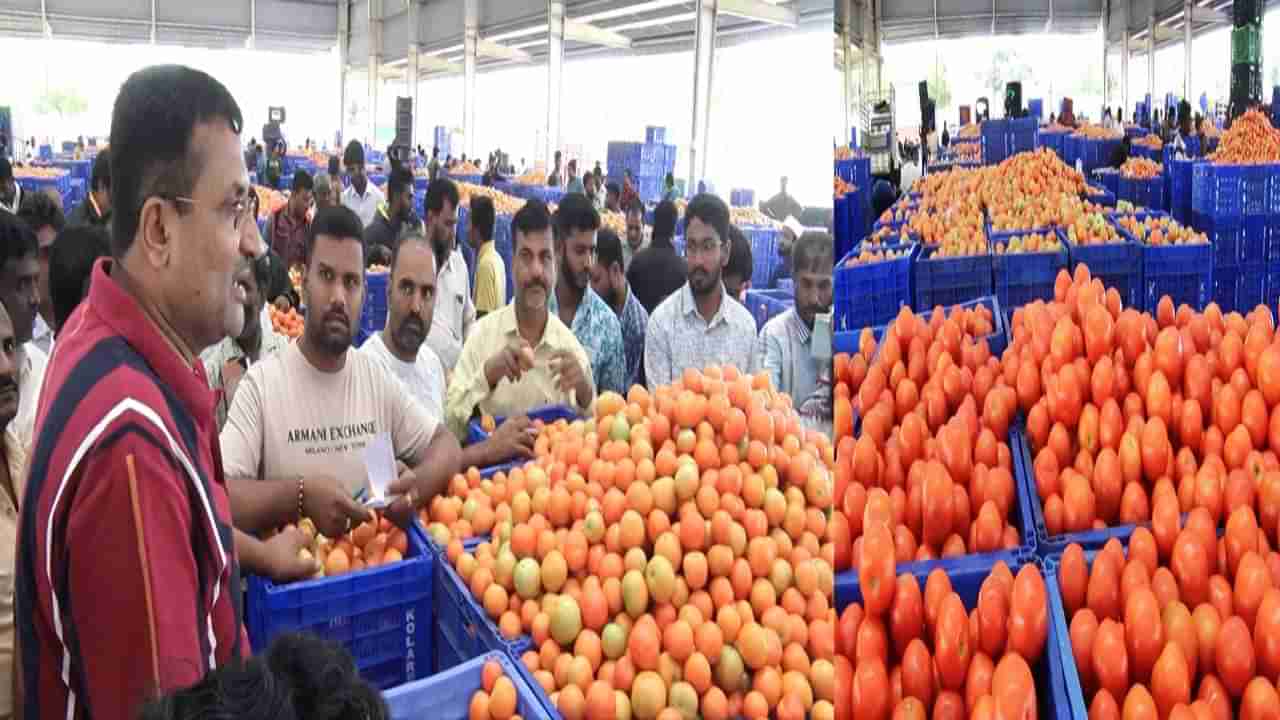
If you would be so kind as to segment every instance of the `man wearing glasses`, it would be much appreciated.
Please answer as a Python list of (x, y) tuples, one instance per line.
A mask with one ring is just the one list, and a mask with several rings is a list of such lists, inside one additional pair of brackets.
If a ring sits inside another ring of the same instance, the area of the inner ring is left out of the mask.
[(306, 170), (297, 170), (294, 175), (288, 202), (271, 215), (266, 228), (266, 238), (270, 248), (284, 261), (286, 269), (304, 264), (306, 238), (309, 225), (308, 214), (314, 203), (314, 184), (312, 176)]
[(701, 370), (710, 365), (733, 365), (745, 373), (755, 372), (756, 324), (750, 312), (740, 302), (724, 302), (728, 296), (721, 275), (730, 258), (729, 211), (723, 200), (711, 194), (699, 194), (690, 203), (685, 214), (686, 256), (688, 270), (688, 282), (659, 305), (650, 318), (645, 341), (645, 375), (650, 388), (670, 384), (689, 368)]

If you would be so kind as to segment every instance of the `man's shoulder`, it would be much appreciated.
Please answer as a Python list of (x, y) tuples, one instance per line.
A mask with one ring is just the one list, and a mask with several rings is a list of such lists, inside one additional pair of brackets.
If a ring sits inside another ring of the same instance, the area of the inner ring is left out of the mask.
[(783, 338), (789, 334), (788, 325), (792, 322), (791, 318), (796, 314), (795, 308), (792, 307), (768, 320), (761, 329), (760, 336)]
[(722, 310), (725, 320), (737, 329), (748, 330), (752, 336), (756, 335), (756, 323), (754, 317), (745, 305), (725, 295), (722, 301)]
[(650, 315), (650, 320), (659, 322), (677, 317), (681, 314), (684, 302), (683, 297), (685, 288), (682, 284), (682, 286), (662, 300)]

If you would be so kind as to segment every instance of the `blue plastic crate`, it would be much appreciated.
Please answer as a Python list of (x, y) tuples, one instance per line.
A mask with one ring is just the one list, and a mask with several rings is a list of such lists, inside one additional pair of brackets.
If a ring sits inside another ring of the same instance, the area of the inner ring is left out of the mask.
[(949, 306), (992, 294), (992, 262), (990, 253), (959, 257), (935, 257), (937, 247), (927, 246), (919, 254), (914, 264), (913, 283), (914, 307), (919, 310), (928, 309), (938, 305)]
[(1015, 133), (1019, 132), (1034, 131), (1038, 129), (1038, 118), (1030, 116), (1011, 118), (1007, 119), (1010, 132)]
[(1143, 308), (1143, 282), (1142, 247), (1125, 233), (1121, 233), (1124, 243), (1093, 245), (1077, 245), (1070, 242), (1065, 231), (1058, 227), (1057, 232), (1068, 250), (1070, 270), (1074, 273), (1075, 266), (1082, 263), (1089, 268), (1092, 277), (1100, 279), (1107, 288), (1115, 287), (1125, 307)]
[(1060, 132), (1049, 132), (1037, 131), (1036, 138), (1036, 147), (1044, 147), (1048, 148), (1057, 154), (1061, 160), (1064, 156), (1063, 142), (1067, 134)]
[(886, 323), (896, 316), (902, 306), (912, 304), (912, 288), (913, 262), (919, 251), (919, 245), (888, 245), (886, 249), (907, 249), (907, 256), (897, 259), (845, 268), (843, 260), (836, 266), (834, 281), (834, 328), (838, 331), (850, 331)]
[(1236, 295), (1237, 288), (1241, 275), (1241, 269), (1237, 267), (1217, 267), (1213, 277), (1213, 288), (1212, 301), (1218, 304), (1223, 313), (1229, 313), (1237, 310)]
[[(1085, 718), (1084, 714), (1072, 714), (1071, 698), (1062, 680), (1061, 653), (1054, 650), (1068, 642), (1066, 657), (1070, 659), (1069, 638), (1064, 638), (1065, 632), (1063, 627), (1050, 622), (1044, 650), (1040, 658), (1031, 669), (1036, 682), (1037, 716), (1049, 720), (1069, 720), (1073, 718)], [(946, 572), (953, 590), (959, 595), (967, 611), (975, 608), (982, 583), (991, 572), (995, 562), (962, 564)], [(861, 602), (861, 593), (856, 581), (856, 573), (850, 572), (837, 576), (835, 588), (837, 614), (852, 602)], [(1025, 565), (1039, 562), (1031, 553), (1023, 553), (1006, 564), (1015, 575)], [(912, 572), (923, 593), (928, 573)], [(1044, 570), (1046, 587), (1051, 598), (1056, 596)]]
[(1268, 199), (1266, 212), (1271, 215), (1280, 215), (1280, 164), (1273, 164), (1267, 166), (1270, 170), (1268, 178), (1267, 191)]
[(666, 127), (646, 126), (646, 143), (652, 143), (660, 144), (665, 143), (666, 135)]
[[(443, 670), (455, 664), (496, 651), (505, 654), (515, 662), (532, 646), (531, 638), (525, 636), (512, 640), (505, 639), (494, 622), (490, 619), (458, 574), (442, 556), (435, 566), (434, 580), (431, 584), (434, 593), (435, 607), (434, 642), (437, 648), (436, 660), (439, 669)], [(472, 550), (482, 540), (474, 539), (468, 543)]]
[(1026, 130), (1015, 130), (1009, 135), (1008, 146), (1010, 155), (1023, 152), (1029, 152), (1035, 149), (1035, 143), (1036, 133), (1034, 128)]
[(731, 190), (731, 205), (734, 207), (755, 207), (754, 195), (754, 191), (750, 189), (744, 189), (740, 188)]
[(1162, 150), (1158, 150), (1144, 145), (1133, 144), (1130, 149), (1130, 157), (1145, 158), (1157, 163), (1161, 163), (1163, 154)]
[(1185, 225), (1192, 224), (1192, 206), (1193, 168), (1198, 161), (1185, 159), (1169, 159), (1165, 165), (1167, 174), (1170, 180), (1168, 202), (1169, 209), (1174, 218)]
[(1249, 165), (1243, 167), (1241, 178), (1242, 204), (1242, 212), (1246, 215), (1263, 215), (1268, 212), (1270, 183), (1273, 165)]
[(1280, 262), (1280, 214), (1267, 215), (1264, 225), (1265, 259), (1267, 263)]
[(407, 557), (403, 561), (336, 577), (304, 581), (282, 586), (255, 575), (247, 576), (246, 624), (254, 653), (262, 652), (279, 633), (309, 631), (342, 645), (351, 653), (363, 678), (383, 689), (430, 675), (434, 661), (432, 627), (434, 623), (432, 578), (437, 560), (416, 528), (409, 528)]
[(1109, 167), (1095, 168), (1090, 174), (1102, 187), (1110, 192), (1114, 195), (1118, 195), (1119, 191), (1119, 173), (1117, 169)]
[(751, 289), (746, 292), (745, 304), (756, 320), (757, 330), (761, 330), (768, 321), (794, 306), (794, 292), (779, 290), (759, 290)]
[(1077, 136), (1071, 133), (1064, 135), (1062, 143), (1062, 159), (1068, 166), (1074, 168), (1077, 162), (1081, 157), (1081, 145), (1083, 138)]
[(1280, 301), (1280, 263), (1269, 263), (1264, 270), (1264, 275), (1263, 302), (1270, 308), (1276, 308)]
[(753, 261), (752, 284), (755, 287), (767, 288), (783, 260), (779, 251), (782, 230), (772, 227), (738, 226), (751, 243)]
[(387, 691), (384, 695), (392, 720), (417, 720), (428, 717), (443, 720), (468, 720), (472, 695), (483, 688), (482, 677), (483, 666), (488, 662), (498, 662), (502, 667), (503, 673), (512, 683), (516, 690), (516, 713), (529, 720), (550, 720), (556, 716), (549, 714), (529, 683), (530, 678), (521, 673), (522, 663), (496, 651), (472, 659), (426, 678)]
[(1239, 218), (1215, 218), (1211, 216), (1195, 215), (1193, 219), (1193, 229), (1206, 234), (1213, 248), (1215, 268), (1231, 268), (1239, 266), (1241, 262), (1243, 239), (1243, 221)]
[[(1052, 300), (1054, 296), (1054, 285), (1058, 272), (1067, 266), (1068, 254), (1064, 246), (1062, 250), (1048, 252), (1001, 254), (992, 252), (993, 287), (1002, 306), (1008, 311), (1038, 299)], [(1007, 243), (1012, 237), (1034, 233), (1054, 234), (1052, 227), (1037, 230), (990, 233), (990, 242), (993, 249), (999, 243)]]
[(869, 157), (861, 157), (845, 160), (835, 161), (835, 174), (847, 182), (851, 183), (857, 187), (861, 188), (870, 184), (871, 174)]
[(1192, 209), (1194, 213), (1226, 218), (1239, 217), (1243, 212), (1242, 190), (1244, 166), (1207, 163), (1199, 163), (1193, 166), (1192, 195)]
[(1131, 202), (1136, 207), (1154, 210), (1167, 210), (1163, 177), (1159, 176), (1151, 179), (1143, 179), (1131, 178), (1121, 175), (1118, 182), (1119, 192), (1117, 196), (1118, 200)]
[(1009, 128), (1007, 120), (988, 120), (981, 125), (981, 134), (983, 149), (983, 163), (987, 165), (999, 164), (1011, 154), (1009, 148), (1010, 140)]
[(389, 273), (365, 273), (365, 300), (361, 310), (360, 326), (369, 334), (382, 330), (385, 326), (387, 317), (387, 289)]
[(1236, 294), (1236, 310), (1245, 315), (1261, 304), (1272, 305), (1266, 301), (1266, 278), (1267, 274), (1265, 268), (1258, 266), (1256, 267), (1242, 267), (1237, 283)]
[(1269, 218), (1265, 215), (1246, 215), (1242, 222), (1239, 263), (1243, 267), (1260, 267), (1265, 264), (1268, 252), (1267, 239), (1268, 241), (1267, 223)]
[[(1140, 242), (1143, 252), (1143, 273), (1144, 279), (1143, 308), (1153, 312), (1162, 296), (1169, 295), (1175, 307), (1185, 303), (1196, 309), (1203, 309), (1209, 302), (1213, 293), (1213, 277), (1215, 250), (1212, 244), (1167, 246), (1151, 246)], [(1141, 221), (1149, 217), (1168, 217), (1167, 213), (1135, 213), (1136, 218)], [(1119, 232), (1128, 237), (1128, 231), (1118, 227)]]
[[(551, 405), (529, 410), (528, 417), (533, 420), (540, 420), (548, 425), (562, 419), (572, 421), (579, 418), (578, 413), (571, 408), (561, 405)], [(468, 426), (468, 436), (466, 444), (469, 445), (489, 439), (489, 434), (482, 429), (478, 420), (472, 420)], [(501, 425), (506, 418), (499, 416), (494, 418), (496, 427)]]

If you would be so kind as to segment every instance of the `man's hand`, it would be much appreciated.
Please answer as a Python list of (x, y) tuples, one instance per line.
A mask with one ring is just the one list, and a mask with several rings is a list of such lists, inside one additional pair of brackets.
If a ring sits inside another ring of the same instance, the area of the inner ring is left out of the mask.
[(527, 458), (533, 456), (533, 448), (536, 434), (530, 431), (531, 422), (527, 415), (520, 414), (511, 416), (502, 423), (490, 437), (489, 441), (500, 463), (516, 458)]
[(302, 533), (295, 529), (287, 529), (264, 542), (262, 551), (267, 573), (272, 580), (278, 583), (285, 583), (313, 577), (320, 568), (318, 560), (311, 556), (309, 549), (304, 556), (301, 551), (307, 548), (306, 540)]
[(353, 527), (372, 518), (369, 510), (355, 500), (341, 483), (331, 477), (319, 476), (306, 478), (304, 482), (303, 499), (303, 514), (312, 519), (319, 531), (328, 537), (335, 538), (344, 534)]
[(561, 350), (552, 356), (550, 365), (552, 372), (556, 379), (558, 388), (563, 392), (577, 391), (578, 395), (575, 399), (579, 405), (586, 403), (591, 397), (590, 387), (586, 380), (585, 371), (573, 353)]
[(285, 295), (281, 295), (274, 300), (274, 305), (279, 311), (286, 312), (290, 309), (291, 305), (290, 299)]
[(486, 362), (484, 368), (485, 376), (490, 388), (494, 388), (505, 378), (517, 383), (524, 373), (533, 368), (534, 356), (533, 349), (522, 339), (516, 339), (511, 341)]

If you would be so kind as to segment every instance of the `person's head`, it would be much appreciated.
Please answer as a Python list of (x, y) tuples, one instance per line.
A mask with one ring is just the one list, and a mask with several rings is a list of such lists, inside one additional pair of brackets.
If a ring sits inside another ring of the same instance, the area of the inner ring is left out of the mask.
[(599, 230), (596, 237), (596, 258), (591, 270), (591, 284), (596, 293), (612, 306), (616, 308), (624, 301), (627, 286), (626, 271), (621, 240), (613, 230), (606, 227)]
[(561, 151), (558, 150), (554, 152), (554, 166), (558, 169), (561, 165), (562, 155)]
[(258, 255), (262, 242), (256, 231), (249, 234), (242, 225), (255, 222), (247, 213), (248, 176), (239, 147), (242, 115), (234, 99), (223, 85), (202, 71), (175, 65), (149, 67), (131, 75), (120, 89), (113, 111), (110, 140), (113, 205), (111, 251), (136, 288), (186, 343), (193, 354), (227, 336), (239, 336), (243, 324), (242, 297), (233, 277), (243, 258)]
[(189, 687), (173, 691), (142, 706), (138, 713), (139, 720), (188, 720), (192, 718), (248, 718), (276, 720), (339, 720), (347, 718), (366, 720), (388, 720), (390, 712), (380, 692), (362, 679), (352, 658), (343, 646), (313, 634), (291, 633), (277, 637), (266, 653), (220, 666)]
[(339, 197), (337, 189), (339, 185), (334, 177), (327, 173), (320, 173), (314, 177), (314, 197), (317, 211), (339, 204)]
[(38, 243), (38, 260), (40, 272), (39, 285), (41, 311), (47, 316), (52, 310), (48, 281), (49, 255), (55, 239), (64, 226), (64, 217), (62, 211), (43, 193), (35, 193), (24, 196), (18, 215), (36, 235)]
[(728, 208), (720, 198), (712, 194), (703, 193), (694, 197), (687, 207), (685, 218), (686, 259), (688, 268), (688, 282), (695, 295), (704, 296), (715, 291), (721, 283), (723, 270), (730, 260), (729, 215)]
[(469, 215), (469, 241), (474, 248), (479, 249), (483, 244), (492, 240), (495, 221), (495, 207), (491, 198), (479, 194), (471, 196)]
[(621, 189), (616, 182), (609, 181), (605, 186), (606, 192), (606, 206), (611, 210), (616, 212), (620, 210), (620, 205)]
[(6, 212), (0, 212), (0, 300), (7, 309), (17, 343), (22, 344), (31, 340), (34, 320), (40, 299), (39, 284), (38, 242), (35, 231), (16, 216)]
[[(3, 306), (0, 304), (0, 431), (15, 419), (19, 408), (20, 390), (18, 379), (19, 362), (18, 357), (19, 344), (16, 339), (13, 324)], [(8, 449), (12, 452), (17, 449)]]
[(353, 183), (357, 183), (363, 187), (367, 179), (365, 173), (365, 158), (363, 146), (357, 140), (352, 140), (346, 146), (343, 156), (343, 164)]
[(665, 187), (669, 190), (675, 188), (675, 181), (673, 173), (667, 172), (665, 180)]
[(572, 159), (568, 161), (567, 168), (567, 173), (569, 177), (577, 177), (577, 164), (576, 159)]
[(637, 199), (632, 199), (627, 205), (625, 211), (626, 233), (626, 240), (630, 248), (634, 251), (639, 249), (643, 241), (644, 215), (644, 204)]
[(746, 289), (749, 289), (752, 276), (753, 264), (753, 259), (750, 241), (736, 225), (729, 225), (728, 229), (729, 241), (729, 259), (723, 270), (722, 277), (727, 294), (737, 299), (741, 300)]
[(359, 217), (346, 206), (337, 206), (318, 213), (308, 229), (306, 251), (306, 268), (302, 289), (302, 300), (308, 309), (304, 324), (304, 336), (312, 348), (333, 356), (341, 355), (350, 347), (356, 331), (364, 299), (364, 255), (363, 228)]
[(310, 173), (304, 170), (296, 170), (291, 185), (291, 194), (289, 199), (290, 211), (294, 217), (303, 218), (315, 202), (314, 193), (314, 182)]
[(432, 324), (437, 277), (436, 260), (433, 248), (419, 226), (406, 226), (397, 240), (392, 257), (390, 281), (387, 288), (388, 318), (384, 334), (401, 354), (415, 357), (426, 337)]
[[(670, 245), (674, 236), (678, 215), (675, 204), (669, 200), (663, 200), (655, 208), (652, 232), (653, 241), (658, 244)], [(628, 219), (634, 211), (635, 202), (628, 210)], [(630, 239), (630, 220), (628, 220), (629, 226), (628, 234)]]
[(255, 341), (261, 337), (261, 314), (271, 288), (273, 256), (268, 253), (254, 259), (246, 259), (236, 274), (236, 281), (243, 287), (245, 299), (242, 304), (245, 316), (244, 328), (239, 336), (240, 341)]
[(437, 146), (433, 146), (432, 153), (432, 158), (434, 159), (438, 159), (439, 153), (439, 147)]
[(556, 233), (556, 253), (559, 260), (559, 281), (564, 282), (577, 293), (584, 293), (590, 282), (591, 267), (594, 259), (596, 233), (600, 225), (599, 215), (586, 196), (578, 193), (572, 193), (564, 196), (555, 215)]
[(832, 235), (819, 231), (805, 231), (796, 243), (791, 254), (795, 307), (800, 318), (812, 329), (816, 315), (830, 311), (833, 296), (832, 273), (834, 256)]
[(413, 211), (414, 189), (414, 177), (411, 171), (403, 167), (398, 167), (393, 170), (388, 178), (387, 191), (387, 197), (388, 213), (392, 219), (398, 218), (404, 220), (410, 217)]
[(1186, 100), (1182, 100), (1179, 105), (1178, 120), (1178, 124), (1180, 132), (1185, 135), (1189, 135), (1191, 131), (1192, 125), (1191, 106)]
[(872, 217), (877, 218), (896, 201), (896, 196), (893, 188), (887, 180), (877, 180), (874, 185), (872, 191)]
[(106, 230), (96, 226), (78, 226), (64, 229), (58, 236), (50, 253), (48, 277), (53, 313), (51, 320), (55, 333), (61, 329), (87, 294), (94, 264), (100, 258), (110, 255), (109, 238)]
[(16, 190), (16, 181), (13, 173), (11, 164), (8, 158), (0, 157), (0, 201), (7, 204), (12, 203)]
[(516, 309), (526, 315), (547, 312), (550, 290), (554, 286), (556, 273), (551, 221), (551, 217), (545, 204), (535, 198), (527, 202), (514, 216), (512, 221), (513, 245), (512, 272), (513, 272)]
[(595, 175), (591, 172), (586, 172), (583, 177), (584, 191), (589, 196), (595, 196)]
[(424, 202), (426, 227), (428, 235), (439, 257), (444, 257), (453, 250), (455, 243), (455, 231), (457, 219), (457, 209), (460, 197), (456, 184), (448, 178), (440, 178), (429, 184)]
[(110, 147), (100, 151), (94, 161), (90, 184), (91, 191), (100, 211), (104, 214), (111, 210), (111, 174), (110, 170), (111, 154)]

